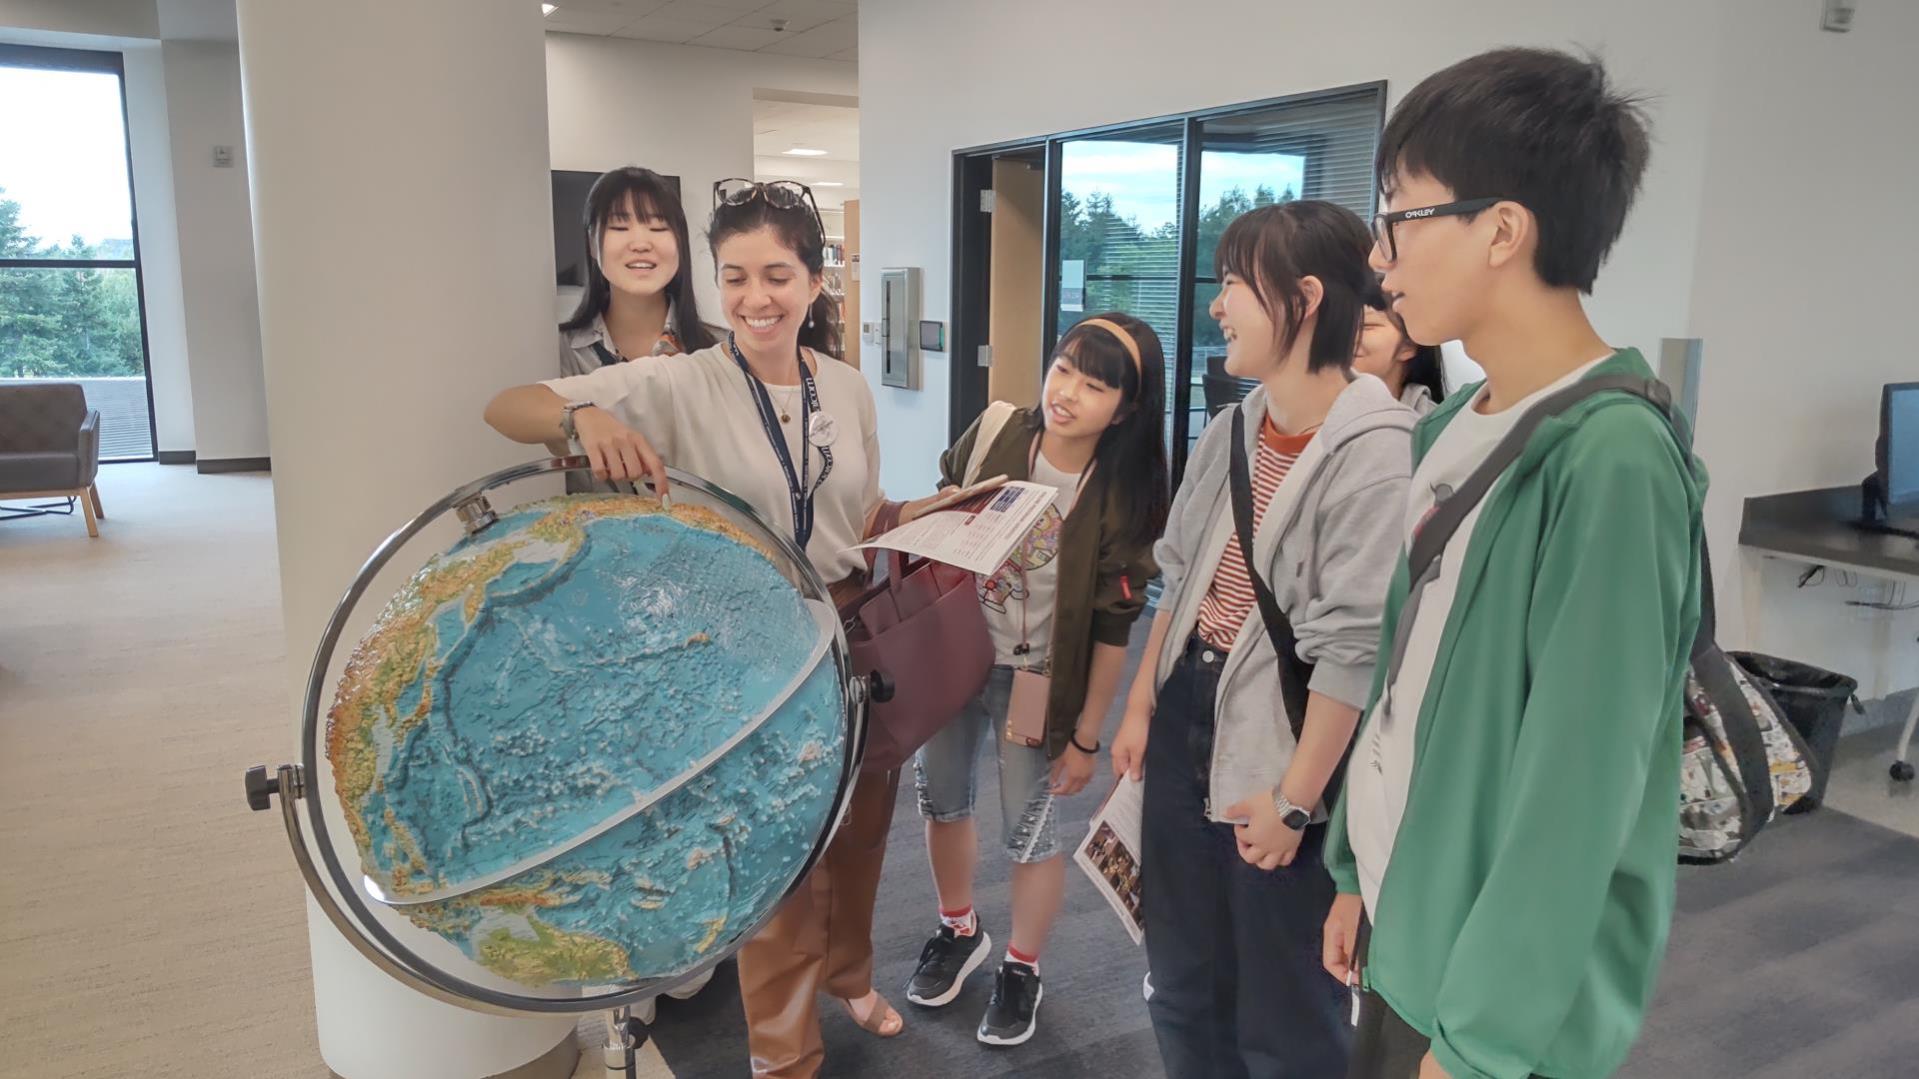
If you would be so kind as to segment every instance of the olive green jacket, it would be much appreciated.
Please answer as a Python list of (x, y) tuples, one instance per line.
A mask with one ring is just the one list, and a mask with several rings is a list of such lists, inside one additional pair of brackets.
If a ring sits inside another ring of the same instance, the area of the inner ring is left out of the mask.
[[(1051, 649), (1052, 669), (1045, 749), (1050, 760), (1063, 753), (1085, 706), (1094, 644), (1127, 646), (1132, 627), (1145, 606), (1147, 582), (1157, 574), (1149, 543), (1135, 546), (1124, 542), (1130, 499), (1123, 497), (1124, 478), (1097, 467), (1062, 525)], [(1015, 481), (1028, 480), (1031, 445), (1043, 422), (1035, 409), (1021, 408), (1009, 418), (981, 461), (980, 477), (1004, 475)], [(941, 458), (941, 487), (960, 485), (972, 456), (979, 425), (977, 420)]]

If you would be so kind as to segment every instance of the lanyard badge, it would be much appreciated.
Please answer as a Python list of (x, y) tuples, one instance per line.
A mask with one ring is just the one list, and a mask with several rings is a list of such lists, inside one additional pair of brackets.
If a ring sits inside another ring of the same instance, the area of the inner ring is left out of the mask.
[[(801, 445), (801, 460), (796, 470), (788, 444), (765, 384), (749, 367), (733, 336), (729, 334), (727, 348), (748, 382), (767, 437), (786, 479), (791, 505), (796, 545), (805, 550), (814, 529), (814, 499), (833, 469), (833, 456), (830, 448), (838, 435), (836, 419), (821, 409), (816, 382), (802, 355), (797, 354), (802, 390), (800, 423), (804, 435)], [(821, 469), (817, 480), (810, 482), (811, 454), (806, 452), (808, 444), (819, 451)]]

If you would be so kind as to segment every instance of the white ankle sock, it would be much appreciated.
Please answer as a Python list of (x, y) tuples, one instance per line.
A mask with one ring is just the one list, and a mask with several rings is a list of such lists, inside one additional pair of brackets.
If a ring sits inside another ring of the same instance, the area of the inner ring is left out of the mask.
[(942, 912), (941, 917), (942, 924), (953, 929), (960, 936), (970, 936), (976, 934), (978, 927), (978, 921), (976, 911), (969, 907), (964, 916), (957, 918), (948, 915)]

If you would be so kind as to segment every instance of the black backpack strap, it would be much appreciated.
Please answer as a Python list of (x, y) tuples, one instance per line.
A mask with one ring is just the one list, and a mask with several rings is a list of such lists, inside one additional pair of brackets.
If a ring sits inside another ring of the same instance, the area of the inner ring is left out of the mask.
[(1734, 661), (1708, 640), (1707, 648), (1693, 656), (1693, 673), (1718, 714), (1725, 739), (1739, 773), (1739, 784), (1744, 790), (1743, 809), (1747, 811), (1748, 826), (1745, 837), (1748, 841), (1774, 816), (1775, 801), (1769, 756), (1760, 722), (1734, 671)]
[(1657, 380), (1621, 375), (1587, 377), (1547, 397), (1527, 411), (1460, 488), (1436, 506), (1415, 537), (1409, 551), (1410, 578), (1417, 582), (1441, 553), (1454, 533), (1505, 471), (1523, 453), (1533, 433), (1546, 420), (1560, 414), (1600, 392), (1623, 391), (1643, 398), (1659, 409), (1678, 433), (1672, 417), (1670, 391)]
[[(1690, 453), (1689, 439), (1674, 415), (1670, 390), (1658, 380), (1625, 375), (1590, 376), (1550, 395), (1528, 410), (1459, 488), (1437, 504), (1417, 532), (1408, 551), (1410, 591), (1398, 618), (1386, 685), (1395, 683), (1403, 660), (1409, 630), (1425, 586), (1438, 574), (1439, 558), (1453, 535), (1510, 465), (1522, 455), (1531, 437), (1542, 423), (1603, 392), (1625, 392), (1645, 400), (1662, 414), (1683, 451)], [(1709, 585), (1703, 589), (1701, 627), (1693, 649), (1695, 656), (1712, 641), (1712, 597)]]
[[(1275, 594), (1259, 573), (1254, 556), (1254, 512), (1251, 470), (1246, 451), (1244, 409), (1235, 405), (1231, 422), (1232, 441), (1229, 472), (1229, 488), (1237, 540), (1264, 624), (1280, 665), (1281, 700), (1296, 744), (1303, 735), (1313, 665), (1299, 658), (1295, 631), (1286, 612), (1279, 606)], [(1351, 750), (1350, 744), (1324, 789), (1322, 800), (1329, 806), (1336, 800)]]
[(601, 366), (614, 366), (622, 362), (620, 356), (611, 350), (601, 341), (594, 341), (591, 346), (596, 354)]

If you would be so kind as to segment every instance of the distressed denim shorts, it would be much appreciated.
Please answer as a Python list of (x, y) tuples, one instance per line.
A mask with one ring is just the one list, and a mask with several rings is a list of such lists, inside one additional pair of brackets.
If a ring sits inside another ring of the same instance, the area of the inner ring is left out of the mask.
[(997, 755), (1002, 819), (1001, 843), (1014, 863), (1038, 863), (1059, 854), (1056, 800), (1050, 792), (1050, 765), (1044, 749), (1009, 743), (1001, 730), (1009, 707), (1013, 676), (1012, 668), (994, 667), (982, 692), (945, 728), (921, 748), (914, 761), (919, 810), (924, 818), (948, 823), (972, 817), (974, 810), (981, 743), (994, 747)]

